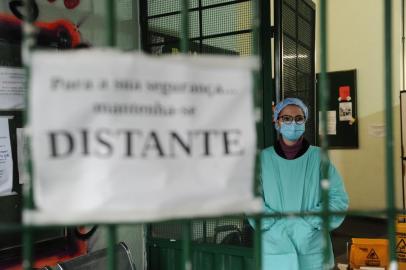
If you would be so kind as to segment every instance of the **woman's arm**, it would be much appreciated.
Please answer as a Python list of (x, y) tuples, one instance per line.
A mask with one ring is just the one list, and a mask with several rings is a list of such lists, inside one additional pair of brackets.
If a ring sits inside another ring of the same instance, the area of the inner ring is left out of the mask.
[[(330, 162), (328, 171), (329, 181), (330, 185), (328, 195), (329, 193), (329, 201), (328, 206), (330, 211), (344, 211), (348, 209), (349, 199), (343, 183), (342, 178), (339, 173), (334, 166)], [(338, 227), (343, 221), (345, 217), (342, 215), (337, 216), (329, 216), (329, 229), (332, 230)], [(321, 229), (323, 222), (321, 216), (306, 216), (305, 219), (306, 221), (316, 228)], [(321, 212), (323, 208), (321, 200), (314, 209), (311, 209), (311, 212)]]

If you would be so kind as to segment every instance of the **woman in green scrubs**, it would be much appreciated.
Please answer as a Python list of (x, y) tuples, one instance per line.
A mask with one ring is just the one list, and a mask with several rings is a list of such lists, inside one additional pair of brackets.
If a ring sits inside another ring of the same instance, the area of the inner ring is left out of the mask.
[[(264, 205), (264, 212), (269, 213), (306, 212), (318, 212), (322, 211), (321, 166), (320, 148), (309, 144), (304, 138), (305, 124), (308, 114), (308, 109), (302, 101), (296, 98), (287, 98), (276, 105), (274, 113), (275, 127), (281, 136), (274, 146), (264, 149), (261, 154), (261, 174)], [(322, 229), (323, 222), (319, 216), (303, 216), (305, 217), (265, 218), (262, 223), (263, 259), (262, 265), (264, 270), (324, 270), (323, 263), (324, 243), (329, 249), (329, 263), (326, 268), (333, 268), (334, 262), (331, 240), (324, 241)], [(348, 197), (343, 184), (342, 179), (335, 167), (330, 162), (328, 166), (329, 190), (329, 210), (334, 211), (345, 211), (348, 207)], [(343, 222), (344, 216), (332, 216), (329, 220), (330, 230), (337, 228)]]

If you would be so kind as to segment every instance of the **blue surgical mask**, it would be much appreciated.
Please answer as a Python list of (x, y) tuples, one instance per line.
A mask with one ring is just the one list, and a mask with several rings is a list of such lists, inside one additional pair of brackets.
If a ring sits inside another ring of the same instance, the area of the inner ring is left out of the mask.
[(305, 124), (298, 124), (294, 122), (290, 124), (288, 124), (282, 123), (279, 129), (280, 132), (284, 138), (290, 141), (296, 141), (304, 134), (305, 128)]

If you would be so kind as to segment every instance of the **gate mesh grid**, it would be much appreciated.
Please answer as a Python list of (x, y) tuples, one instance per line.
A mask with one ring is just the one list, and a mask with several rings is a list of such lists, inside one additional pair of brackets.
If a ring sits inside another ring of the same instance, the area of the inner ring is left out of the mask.
[[(248, 0), (194, 0), (189, 2), (189, 29), (190, 51), (196, 53), (244, 55), (251, 55), (252, 41), (252, 2)], [(314, 24), (314, 10), (299, 0), (284, 0), (281, 11), (282, 15), (281, 31), (283, 35), (282, 49), (283, 55), (283, 74), (282, 85), (283, 97), (296, 96), (303, 99), (312, 111), (314, 107), (314, 32), (312, 28)], [(145, 0), (143, 5), (147, 8), (146, 25), (142, 25), (147, 33), (144, 48), (152, 54), (176, 53), (180, 51), (181, 1), (177, 0), (164, 1), (160, 0)], [(239, 219), (218, 219), (212, 220), (192, 221), (192, 240), (196, 242), (252, 246), (252, 231), (250, 226), (246, 221)], [(172, 223), (151, 224), (150, 237), (157, 239), (181, 240), (182, 236), (182, 223)], [(307, 131), (306, 136), (310, 142), (314, 143), (314, 132)], [(308, 130), (312, 130), (314, 126), (314, 119), (310, 118), (308, 122)]]
[[(190, 23), (189, 27), (190, 49), (193, 53), (214, 54), (245, 55), (251, 55), (252, 41), (251, 19), (252, 10), (251, 1), (243, 0), (234, 1), (226, 0), (194, 0), (189, 2), (189, 17)], [(147, 20), (147, 39), (146, 50), (153, 54), (175, 53), (180, 51), (181, 1), (177, 0), (164, 1), (160, 0), (147, 0), (145, 3), (148, 11)], [(202, 220), (192, 221), (192, 241), (202, 243), (252, 246), (252, 231), (248, 223), (242, 219), (230, 218)], [(182, 240), (182, 223), (167, 222), (166, 223), (154, 224), (150, 226), (150, 237), (157, 239)]]
[[(243, 55), (251, 55), (252, 36), (251, 23), (251, 1), (247, 0), (237, 0), (232, 1), (228, 0), (194, 0), (189, 2), (189, 16), (190, 24), (189, 28), (190, 48), (192, 52), (201, 53)], [(180, 0), (163, 1), (161, 0), (143, 0), (148, 12), (146, 30), (148, 33), (144, 44), (146, 51), (154, 54), (171, 53), (178, 52), (180, 47), (181, 7)]]
[[(229, 245), (248, 246), (252, 246), (253, 241), (252, 236), (252, 229), (246, 220), (235, 218), (219, 218), (217, 219), (195, 220), (191, 222), (192, 233), (191, 240), (196, 243), (222, 244)], [(180, 240), (182, 239), (182, 224), (178, 222), (166, 222), (162, 223), (157, 223), (150, 226), (150, 236), (154, 239), (165, 239), (173, 241)]]
[(281, 19), (282, 53), (282, 95), (284, 98), (289, 97), (297, 97), (303, 100), (308, 106), (310, 112), (305, 135), (308, 141), (315, 144), (315, 119), (313, 119), (315, 108), (315, 86), (314, 82), (315, 78), (314, 55), (314, 32), (313, 27), (315, 20), (314, 10), (302, 0), (283, 0), (281, 8), (282, 20)]
[[(252, 2), (245, 0), (232, 1), (228, 0), (194, 0), (189, 2), (189, 27), (190, 51), (196, 53), (246, 55), (252, 54), (252, 33), (251, 29), (252, 11)], [(314, 35), (312, 27), (314, 23), (314, 11), (300, 0), (285, 0), (282, 9), (282, 26), (283, 40), (282, 44), (283, 58), (283, 71), (282, 88), (285, 96), (297, 96), (303, 99), (309, 106), (312, 111), (314, 107), (314, 55)], [(143, 30), (147, 32), (144, 48), (149, 52), (153, 54), (176, 53), (180, 51), (181, 11), (180, 1), (176, 0), (165, 1), (159, 0), (145, 0), (144, 5), (147, 10), (146, 23)], [(224, 219), (192, 221), (192, 240), (197, 242), (251, 246), (252, 242), (252, 233), (247, 221), (239, 219)], [(151, 225), (150, 236), (156, 239), (167, 239), (178, 240), (182, 238), (182, 224), (172, 222)], [(314, 128), (314, 120), (309, 119), (309, 130)], [(307, 137), (310, 138), (315, 135), (312, 131)]]
[[(392, 56), (392, 28), (392, 6), (391, 1), (385, 1), (384, 10), (384, 24), (385, 42), (384, 46), (385, 54), (385, 79), (385, 107), (386, 119), (385, 119), (387, 139), (385, 144), (386, 148), (386, 163), (387, 167), (386, 171), (387, 189), (387, 205), (384, 211), (388, 217), (388, 231), (390, 243), (390, 267), (395, 269), (398, 266), (396, 262), (396, 250), (395, 245), (396, 243), (395, 216), (397, 212), (405, 212), (395, 208), (395, 197), (394, 190), (395, 186), (394, 179), (393, 156), (393, 135), (392, 92), (391, 94), (392, 86)], [(321, 21), (320, 25), (321, 41), (321, 79), (322, 83), (327, 83), (325, 76), (327, 67), (326, 54), (327, 43), (326, 36), (326, 1), (321, 1)], [(32, 262), (32, 239), (31, 235), (32, 231), (30, 226), (27, 226), (24, 231), (24, 269), (30, 269)], [(109, 269), (114, 269), (114, 256), (111, 256), (113, 249), (109, 247)], [(296, 4), (295, 0), (284, 0), (289, 4), (294, 8)], [(6, 224), (0, 228), (3, 232), (10, 230), (7, 224)], [(383, 212), (379, 211), (370, 211), (371, 214), (376, 214), (381, 215)], [(321, 101), (322, 107), (326, 102), (322, 95)], [(257, 260), (256, 264), (260, 270), (260, 260)], [(110, 24), (108, 31), (110, 32), (114, 31)], [(32, 198), (28, 198), (29, 204), (32, 202)], [(11, 230), (21, 230), (16, 227)], [(113, 0), (107, 2), (113, 3)], [(114, 244), (114, 241), (109, 242)]]

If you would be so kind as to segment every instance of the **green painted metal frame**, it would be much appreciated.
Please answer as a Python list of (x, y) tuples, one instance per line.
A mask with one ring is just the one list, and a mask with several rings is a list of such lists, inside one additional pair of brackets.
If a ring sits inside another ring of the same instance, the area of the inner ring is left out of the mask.
[[(30, 63), (30, 53), (32, 49), (36, 42), (35, 39), (35, 32), (33, 24), (34, 20), (31, 16), (30, 10), (32, 9), (33, 4), (33, 0), (25, 0), (25, 8), (27, 16), (26, 16), (23, 29), (23, 33), (22, 56), (24, 68), (26, 72), (27, 76), (26, 85), (26, 89), (30, 89), (28, 88), (30, 77), (29, 79)], [(23, 269), (26, 270), (32, 269), (33, 261), (33, 228), (30, 226), (26, 226), (22, 225), (23, 243)], [(32, 178), (30, 177), (29, 183), (23, 186), (23, 209), (34, 209), (32, 182)], [(28, 107), (29, 101), (29, 91), (27, 91), (26, 98), (26, 102), (27, 106), (24, 115), (24, 122), (29, 122)], [(29, 174), (32, 175), (32, 167), (31, 160), (29, 157), (26, 162), (27, 169)]]
[(394, 186), (395, 188), (394, 177), (394, 150), (393, 127), (393, 115), (392, 108), (393, 110), (392, 93), (392, 1), (384, 1), (384, 45), (385, 67), (385, 112), (386, 134), (386, 172), (387, 208), (388, 228), (388, 232), (390, 247), (390, 259), (391, 265), (397, 265), (396, 258), (396, 227), (395, 220), (396, 216), (395, 197)]
[[(322, 213), (316, 213), (323, 217), (324, 222), (323, 229), (326, 237), (328, 237), (328, 217), (333, 214), (337, 215), (354, 214), (364, 215), (371, 214), (386, 214), (389, 222), (388, 226), (390, 245), (390, 255), (391, 265), (396, 265), (395, 240), (395, 220), (396, 214), (402, 211), (396, 209), (395, 204), (393, 165), (393, 125), (392, 102), (392, 26), (391, 22), (392, 14), (392, 1), (384, 1), (385, 57), (385, 107), (386, 113), (385, 117), (386, 125), (386, 171), (387, 193), (387, 206), (385, 210), (368, 211), (328, 212), (328, 179), (325, 165), (328, 158), (327, 150), (328, 142), (324, 139), (322, 143), (322, 155), (323, 197), (324, 201)], [(320, 37), (321, 89), (320, 94), (322, 117), (322, 134), (327, 134), (326, 119), (326, 103), (328, 99), (328, 93), (327, 89), (328, 83), (326, 76), (327, 68), (327, 0), (320, 0), (319, 4), (320, 24)], [(270, 48), (266, 43), (269, 36), (268, 29), (268, 22), (262, 21), (270, 18), (260, 11), (269, 9), (269, 0), (253, 0), (253, 54), (260, 57), (270, 53)], [(7, 225), (1, 224), (0, 230), (21, 230), (23, 234), (23, 265), (25, 270), (32, 269), (33, 261), (33, 240), (32, 233), (35, 228), (29, 225)], [(116, 9), (114, 0), (105, 0), (107, 33), (106, 40), (107, 46), (115, 47), (117, 42), (116, 32)], [(23, 53), (24, 65), (29, 75), (30, 63), (30, 52), (35, 43), (35, 35), (32, 18), (27, 17), (24, 26)], [(190, 221), (184, 221), (182, 248), (182, 269), (187, 270), (192, 270), (191, 257), (191, 238), (190, 234), (191, 228)], [(254, 101), (257, 115), (261, 115), (262, 99), (260, 89), (264, 86), (272, 92), (272, 83), (261, 78), (261, 71), (257, 70), (253, 72), (254, 83)], [(188, 54), (189, 36), (188, 0), (182, 0), (182, 11), (181, 44), (182, 52)], [(108, 266), (111, 270), (115, 269), (116, 261), (114, 250), (114, 245), (117, 240), (117, 224), (112, 224), (106, 225), (108, 242)], [(254, 238), (254, 245), (253, 257), (255, 269), (261, 269), (261, 230), (256, 230)], [(32, 185), (30, 182), (24, 189), (24, 209), (34, 209)], [(258, 154), (256, 161), (255, 185), (254, 190), (258, 194)], [(261, 223), (261, 219), (273, 215), (258, 215), (254, 217), (258, 227)], [(315, 213), (286, 213), (279, 216), (306, 215), (315, 215)], [(262, 120), (258, 119), (257, 124), (258, 135), (262, 132)], [(33, 0), (25, 0), (25, 5), (28, 10), (32, 4)], [(32, 164), (28, 161), (27, 168), (32, 176)], [(326, 248), (325, 257), (325, 262), (329, 261)], [(29, 115), (25, 116), (25, 121), (29, 123)], [(262, 141), (261, 134), (258, 141)], [(29, 92), (26, 97), (29, 98)], [(266, 56), (270, 59), (270, 55)]]
[[(321, 114), (321, 122), (320, 124), (322, 132), (321, 139), (321, 157), (322, 165), (321, 163), (322, 185), (322, 195), (323, 205), (322, 209), (323, 223), (323, 231), (325, 239), (329, 238), (328, 222), (329, 218), (328, 211), (328, 199), (329, 201), (328, 192), (329, 183), (328, 174), (328, 151), (327, 153), (328, 142), (326, 137), (327, 131), (327, 114), (326, 107), (328, 100), (328, 83), (326, 75), (327, 69), (327, 57), (328, 53), (327, 48), (327, 10), (327, 0), (320, 0), (320, 39), (321, 61), (320, 65), (321, 69), (320, 76), (320, 90), (319, 95)], [(327, 244), (324, 248), (324, 268), (328, 270), (329, 254)]]
[[(115, 0), (105, 0), (106, 13), (107, 35), (106, 34), (107, 40), (107, 45), (110, 47), (115, 47), (117, 44), (117, 36), (116, 11)], [(108, 267), (109, 270), (114, 270), (116, 267), (116, 260), (115, 245), (117, 241), (117, 225), (111, 224), (106, 226), (107, 228), (107, 245)]]

